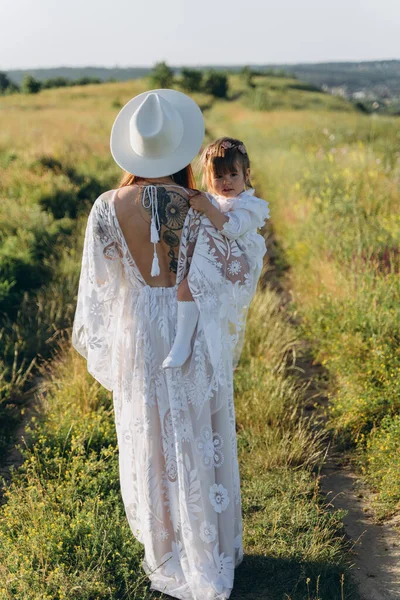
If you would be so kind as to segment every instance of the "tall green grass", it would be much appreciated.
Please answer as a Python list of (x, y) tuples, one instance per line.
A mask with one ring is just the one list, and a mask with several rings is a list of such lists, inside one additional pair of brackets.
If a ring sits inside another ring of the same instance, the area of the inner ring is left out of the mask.
[(303, 318), (299, 333), (311, 341), (316, 359), (326, 366), (331, 375), (328, 426), (343, 449), (354, 449), (353, 457), (368, 481), (378, 493), (375, 508), (380, 518), (400, 510), (398, 417), (400, 412), (400, 280), (399, 276), (400, 208), (400, 133), (394, 118), (335, 113), (254, 112), (243, 107), (219, 103), (210, 114), (210, 122), (216, 135), (232, 135), (241, 138), (248, 146), (260, 194), (270, 201), (276, 235), (291, 269), (288, 283), (293, 299), (292, 310)]
[(254, 110), (264, 111), (279, 110), (305, 110), (328, 111), (340, 111), (349, 112), (356, 111), (355, 106), (343, 98), (329, 94), (317, 89), (313, 85), (293, 79), (288, 78), (266, 77), (256, 77), (254, 80), (254, 88), (246, 89), (241, 100), (250, 108)]

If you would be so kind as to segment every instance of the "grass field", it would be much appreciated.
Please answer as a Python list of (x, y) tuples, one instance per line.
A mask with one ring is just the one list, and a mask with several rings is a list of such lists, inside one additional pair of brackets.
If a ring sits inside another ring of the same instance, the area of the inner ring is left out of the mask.
[[(319, 495), (318, 472), (323, 456), (323, 441), (300, 415), (304, 390), (287, 362), (303, 336), (311, 341), (317, 359), (324, 363), (331, 377), (330, 428), (341, 438), (344, 448), (355, 448), (366, 477), (378, 489), (382, 516), (397, 510), (400, 494), (393, 474), (398, 466), (399, 422), (396, 389), (398, 382), (398, 284), (395, 249), (399, 231), (398, 211), (399, 143), (393, 119), (374, 120), (355, 112), (352, 106), (307, 110), (282, 105), (275, 111), (254, 111), (237, 78), (232, 84), (237, 100), (213, 102), (207, 97), (195, 97), (205, 108), (208, 136), (237, 135), (244, 140), (252, 157), (258, 193), (270, 200), (273, 230), (282, 250), (280, 260), (288, 263), (294, 313), (301, 315), (301, 324), (296, 330), (280, 307), (280, 299), (270, 287), (260, 288), (250, 310), (245, 349), (234, 380), (245, 531), (244, 538), (246, 560), (238, 570), (232, 599), (343, 600), (358, 597), (350, 578), (351, 555), (343, 537), (342, 513), (330, 510)], [(134, 95), (149, 87), (146, 80), (81, 88), (50, 90), (35, 97), (10, 96), (1, 100), (0, 111), (0, 250), (2, 305), (12, 317), (3, 320), (1, 342), (4, 357), (1, 378), (3, 450), (19, 414), (30, 360), (56, 355), (46, 370), (37, 417), (30, 426), (30, 446), (0, 509), (0, 600), (15, 598), (27, 600), (152, 598), (139, 566), (143, 549), (130, 534), (119, 493), (117, 453), (111, 395), (87, 374), (84, 360), (70, 347), (69, 334), (74, 308), (86, 215), (98, 192), (116, 185), (120, 173), (109, 154), (109, 132), (118, 108)], [(307, 109), (307, 92), (313, 109), (314, 92), (297, 89), (299, 105)], [(386, 472), (392, 473), (390, 487)]]

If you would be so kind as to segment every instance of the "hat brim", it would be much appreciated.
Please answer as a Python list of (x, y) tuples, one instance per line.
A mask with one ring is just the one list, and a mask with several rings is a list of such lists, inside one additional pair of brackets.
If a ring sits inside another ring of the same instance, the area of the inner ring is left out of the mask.
[[(119, 112), (112, 127), (110, 141), (110, 148), (113, 158), (120, 167), (131, 174), (143, 177), (161, 177), (171, 175), (179, 171), (188, 165), (199, 152), (204, 138), (205, 130), (204, 120), (201, 110), (193, 99), (179, 91), (168, 89), (158, 89), (145, 92), (131, 99)], [(183, 133), (182, 140), (174, 151), (163, 157), (155, 159), (140, 156), (134, 152), (130, 143), (129, 132), (129, 125), (131, 117), (147, 95), (154, 91), (172, 104), (179, 113), (183, 122)]]

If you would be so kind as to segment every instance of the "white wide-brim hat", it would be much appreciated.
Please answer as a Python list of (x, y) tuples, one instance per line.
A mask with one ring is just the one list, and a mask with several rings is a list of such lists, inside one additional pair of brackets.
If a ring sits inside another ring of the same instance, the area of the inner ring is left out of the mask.
[(193, 99), (179, 91), (168, 89), (157, 89), (145, 92), (131, 99), (119, 112), (112, 127), (110, 142), (111, 154), (118, 165), (131, 174), (143, 177), (161, 177), (174, 174), (188, 165), (200, 150), (205, 131), (204, 120), (201, 110)]

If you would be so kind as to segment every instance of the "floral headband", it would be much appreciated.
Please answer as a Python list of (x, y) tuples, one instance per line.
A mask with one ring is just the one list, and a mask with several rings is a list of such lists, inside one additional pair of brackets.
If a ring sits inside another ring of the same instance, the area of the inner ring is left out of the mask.
[[(229, 149), (233, 148), (239, 150), (243, 155), (247, 155), (247, 152), (245, 147), (243, 143), (240, 142), (239, 144), (230, 142), (229, 140), (226, 140), (221, 143), (221, 147), (225, 149)], [(214, 148), (209, 148), (206, 153), (207, 157), (214, 153)]]

